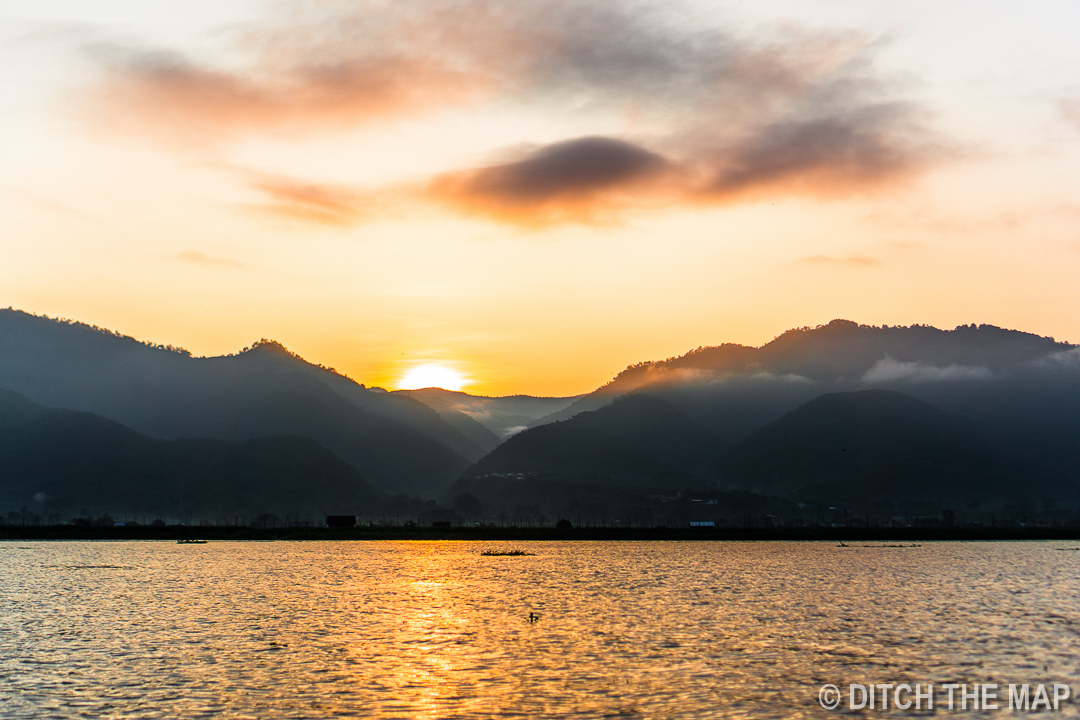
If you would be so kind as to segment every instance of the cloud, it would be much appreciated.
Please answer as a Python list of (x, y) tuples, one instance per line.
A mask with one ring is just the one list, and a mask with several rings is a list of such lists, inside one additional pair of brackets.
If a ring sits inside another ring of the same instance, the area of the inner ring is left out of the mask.
[(453, 68), (435, 58), (411, 57), (394, 53), (371, 56), (343, 56), (322, 61), (297, 58), (282, 63), (271, 48), (249, 67), (228, 69), (207, 66), (179, 53), (97, 44), (90, 49), (105, 74), (92, 96), (98, 120), (122, 131), (135, 131), (175, 145), (212, 146), (258, 133), (284, 135), (346, 129), (389, 118), (413, 114), (440, 105), (458, 105), (480, 93), (484, 78)]
[(186, 251), (177, 254), (174, 258), (183, 262), (193, 264), (210, 267), (224, 267), (240, 269), (250, 267), (246, 263), (242, 263), (234, 260), (206, 255), (196, 251)]
[(945, 150), (928, 139), (921, 138), (912, 108), (897, 102), (860, 108), (845, 115), (780, 122), (763, 127), (741, 145), (732, 148), (717, 161), (721, 168), (708, 188), (709, 192), (721, 198), (766, 192), (828, 197), (856, 194), (909, 177), (929, 164)]
[(339, 184), (308, 182), (276, 175), (249, 173), (249, 186), (266, 196), (267, 202), (250, 206), (255, 211), (284, 218), (334, 227), (343, 227), (357, 223), (372, 214), (374, 199), (360, 191)]
[(1074, 97), (1059, 98), (1058, 105), (1058, 109), (1061, 117), (1076, 129), (1080, 131), (1080, 98)]
[[(542, 225), (566, 221), (587, 222), (610, 220), (628, 209), (725, 204), (771, 196), (806, 196), (829, 199), (863, 194), (909, 180), (949, 151), (923, 139), (910, 141), (903, 137), (909, 130), (906, 109), (881, 107), (859, 113), (861, 117), (844, 120), (829, 118), (769, 126), (737, 143), (715, 148), (707, 146), (689, 149), (684, 158), (674, 159), (617, 138), (588, 137), (554, 143), (517, 162), (447, 174), (432, 183), (432, 195), (466, 214), (483, 214), (500, 221), (526, 225)], [(879, 262), (870, 258), (831, 259), (817, 256), (808, 261), (833, 261), (866, 266)]]
[[(261, 133), (290, 139), (425, 116), (445, 108), (525, 107), (563, 119), (606, 110), (640, 119), (649, 140), (585, 134), (542, 146), (513, 162), (443, 173), (426, 184), (392, 188), (396, 193), (506, 223), (533, 226), (567, 222), (610, 222), (635, 209), (751, 202), (767, 196), (849, 197), (906, 182), (950, 155), (950, 143), (931, 131), (925, 110), (901, 96), (901, 85), (875, 70), (874, 57), (881, 42), (856, 32), (787, 29), (747, 32), (695, 22), (691, 10), (657, 2), (558, 0), (507, 3), (495, 0), (297, 1), (277, 6), (285, 9), (231, 36), (228, 66), (160, 50), (98, 44), (91, 51), (103, 73), (93, 94), (100, 122), (117, 131), (142, 133), (173, 146), (219, 148)], [(364, 220), (358, 189), (317, 187), (280, 178), (259, 187), (284, 214), (327, 225)]]
[(603, 137), (584, 137), (545, 146), (518, 161), (467, 171), (447, 174), (435, 180), (430, 187), (431, 195), (462, 210), (520, 224), (547, 224), (569, 220), (586, 222), (601, 221), (615, 210), (653, 195), (664, 181), (678, 175), (675, 167), (662, 156), (625, 141)]
[(990, 369), (985, 367), (954, 364), (945, 367), (929, 365), (919, 362), (903, 362), (887, 357), (879, 361), (863, 375), (859, 382), (868, 383), (911, 382), (918, 383), (975, 380), (980, 381), (993, 379), (994, 375)]
[(1080, 369), (1080, 348), (1073, 348), (1073, 349), (1051, 353), (1044, 358), (1035, 362), (1036, 366), (1044, 368), (1064, 368), (1072, 370)]
[(762, 383), (775, 383), (791, 385), (807, 385), (814, 384), (813, 380), (805, 376), (793, 373), (776, 374), (776, 373), (765, 371), (752, 374), (747, 377), (750, 381)]
[(856, 256), (837, 257), (821, 255), (802, 257), (799, 262), (805, 264), (814, 265), (850, 267), (862, 268), (863, 267), (873, 267), (881, 264), (881, 260), (872, 257)]

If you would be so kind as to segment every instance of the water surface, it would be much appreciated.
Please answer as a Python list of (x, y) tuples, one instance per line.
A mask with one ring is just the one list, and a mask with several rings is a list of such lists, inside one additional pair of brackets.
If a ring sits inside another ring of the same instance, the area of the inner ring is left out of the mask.
[[(396, 718), (576, 717), (675, 718), (788, 718), (832, 716), (817, 704), (820, 684), (861, 682), (1068, 683), (1080, 691), (1080, 554), (1075, 543), (927, 543), (918, 548), (836, 547), (830, 543), (533, 542), (529, 543), (421, 542), (219, 542), (188, 546), (159, 542), (0, 542), (0, 716), (7, 718), (87, 717)], [(531, 557), (481, 557), (481, 549), (514, 547), (537, 553)], [(1053, 716), (1079, 715), (1072, 701)]]

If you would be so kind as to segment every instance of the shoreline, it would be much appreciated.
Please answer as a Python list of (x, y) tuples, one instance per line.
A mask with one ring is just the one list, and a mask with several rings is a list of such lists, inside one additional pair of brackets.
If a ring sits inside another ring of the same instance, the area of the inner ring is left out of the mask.
[(150, 540), (173, 541), (188, 539), (224, 541), (366, 541), (410, 540), (423, 541), (672, 541), (782, 541), (883, 542), (1057, 540), (1080, 540), (1080, 527), (934, 528), (825, 528), (626, 528), (604, 527), (569, 528), (535, 527), (459, 527), (445, 528), (411, 527), (299, 528), (256, 528), (232, 526), (103, 527), (53, 526), (0, 526), (0, 542), (48, 540), (92, 541)]

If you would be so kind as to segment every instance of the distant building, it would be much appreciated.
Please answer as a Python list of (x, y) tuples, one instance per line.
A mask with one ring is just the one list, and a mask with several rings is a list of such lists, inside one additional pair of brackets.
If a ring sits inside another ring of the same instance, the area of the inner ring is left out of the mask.
[(713, 521), (689, 521), (689, 527), (712, 528), (716, 528), (716, 523)]

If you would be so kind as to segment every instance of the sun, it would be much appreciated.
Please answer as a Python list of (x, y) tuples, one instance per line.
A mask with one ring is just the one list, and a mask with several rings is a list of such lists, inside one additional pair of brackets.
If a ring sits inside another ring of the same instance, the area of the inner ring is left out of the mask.
[(433, 364), (425, 364), (416, 366), (409, 370), (399, 383), (400, 389), (417, 389), (435, 387), (459, 392), (466, 383), (465, 379), (460, 373), (453, 369), (445, 366)]

